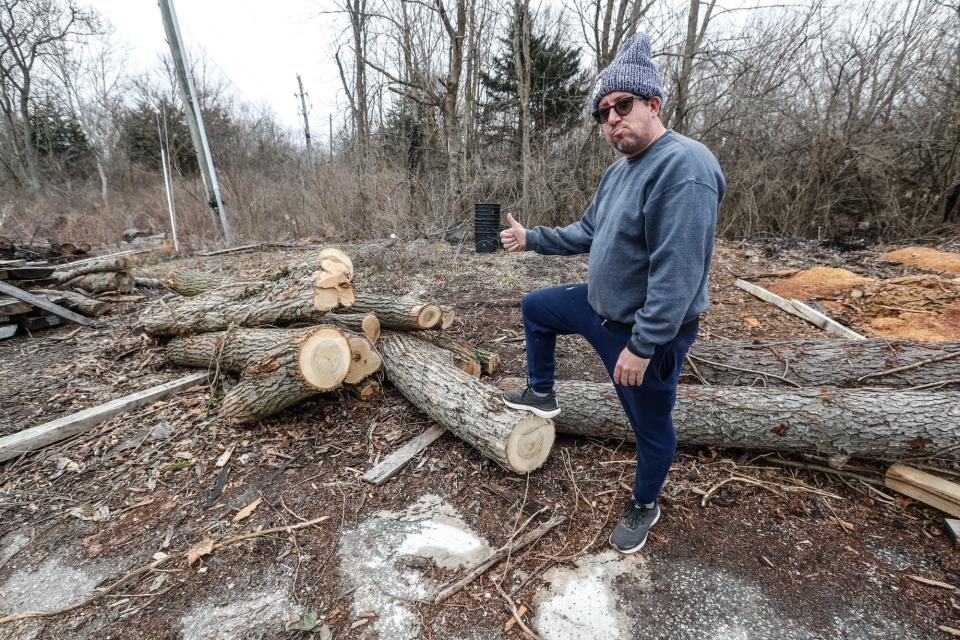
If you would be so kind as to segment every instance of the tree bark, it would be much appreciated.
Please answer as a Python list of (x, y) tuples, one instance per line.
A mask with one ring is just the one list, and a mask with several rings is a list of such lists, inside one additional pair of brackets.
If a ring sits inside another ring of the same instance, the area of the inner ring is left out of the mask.
[(389, 333), (381, 337), (380, 348), (387, 377), (409, 401), (460, 438), (509, 471), (516, 473), (525, 473), (540, 467), (546, 460), (554, 442), (554, 429), (552, 421), (506, 407), (502, 402), (498, 390), (473, 378), (452, 365), (450, 354), (409, 334)]
[(479, 364), (481, 372), (490, 375), (496, 372), (500, 365), (500, 356), (495, 353), (481, 349), (467, 342), (456, 339), (439, 332), (422, 332), (418, 337), (446, 350), (463, 360), (473, 361)]
[(178, 294), (189, 297), (200, 295), (209, 291), (229, 286), (243, 284), (238, 282), (236, 276), (216, 273), (212, 273), (191, 269), (179, 269), (169, 272), (164, 281), (165, 286)]
[[(960, 343), (944, 343), (903, 340), (869, 339), (861, 341), (806, 339), (776, 342), (715, 341), (695, 342), (689, 353), (690, 360), (708, 384), (781, 386), (785, 385), (827, 387), (855, 387), (859, 386), (900, 388), (947, 383), (960, 386)], [(928, 360), (935, 361), (901, 371), (891, 370)], [(692, 373), (689, 361), (685, 373)]]
[(96, 294), (108, 292), (131, 292), (135, 287), (135, 282), (132, 276), (125, 272), (111, 272), (109, 273), (93, 273), (81, 276), (71, 279), (68, 283), (70, 287), (78, 288), (91, 293)]
[(83, 264), (73, 269), (66, 269), (61, 271), (57, 271), (52, 275), (62, 284), (80, 276), (93, 273), (114, 272), (125, 272), (129, 269), (129, 264), (126, 257), (122, 256), (118, 258), (99, 260)]
[(97, 317), (106, 312), (109, 306), (108, 303), (90, 298), (82, 294), (71, 291), (55, 290), (33, 290), (32, 293), (43, 296), (49, 301), (81, 314), (92, 317)]
[(254, 364), (244, 369), (240, 382), (225, 395), (221, 410), (231, 423), (238, 424), (253, 422), (278, 412), (318, 393), (332, 390), (340, 386), (347, 376), (351, 361), (351, 350), (347, 337), (333, 326), (311, 327), (295, 339), (279, 345), (267, 351), (263, 357)]
[[(679, 387), (674, 419), (679, 442), (684, 445), (822, 454), (886, 460), (941, 453), (955, 459), (960, 457), (960, 392), (846, 390), (821, 388), (794, 390), (689, 385)], [(612, 384), (575, 381), (558, 381), (555, 386), (562, 412), (554, 419), (557, 431), (570, 434), (635, 441), (635, 436), (624, 414)], [(505, 381), (516, 386), (526, 384), (521, 378)]]
[(382, 328), (408, 331), (433, 328), (442, 322), (442, 312), (436, 305), (425, 303), (406, 297), (402, 299), (386, 295), (365, 292), (355, 293), (354, 303), (349, 309), (355, 313), (374, 313), (380, 321)]

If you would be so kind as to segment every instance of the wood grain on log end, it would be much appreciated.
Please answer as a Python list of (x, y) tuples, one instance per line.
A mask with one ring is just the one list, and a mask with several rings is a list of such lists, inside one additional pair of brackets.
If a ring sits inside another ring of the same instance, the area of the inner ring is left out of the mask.
[(345, 307), (351, 307), (355, 301), (355, 294), (354, 287), (348, 282), (344, 282), (336, 287), (338, 306)]
[(329, 311), (337, 307), (339, 302), (339, 296), (336, 287), (319, 288), (315, 287), (313, 291), (313, 305), (316, 310), (323, 312)]
[(431, 304), (424, 304), (413, 308), (411, 311), (417, 321), (418, 326), (425, 329), (436, 328), (442, 321), (442, 310), (437, 305)]
[(317, 274), (314, 280), (314, 288), (325, 288), (336, 287), (344, 283), (348, 282), (349, 279), (345, 272), (339, 271), (334, 272), (320, 271)]
[(352, 360), (351, 345), (342, 332), (335, 328), (321, 326), (303, 336), (300, 341), (297, 357), (300, 373), (307, 384), (321, 391), (328, 391), (336, 388), (346, 379)]
[(333, 247), (328, 247), (321, 250), (317, 256), (317, 262), (323, 270), (333, 273), (332, 272), (339, 270), (348, 275), (348, 278), (352, 278), (354, 274), (354, 269), (352, 261), (348, 255), (340, 249)]
[(530, 414), (521, 419), (515, 426), (507, 441), (506, 452), (507, 459), (513, 470), (518, 473), (525, 473), (537, 469), (544, 464), (552, 449), (555, 437), (554, 421)]
[(344, 382), (348, 384), (358, 383), (380, 369), (382, 362), (381, 358), (374, 349), (372, 343), (364, 336), (351, 336), (349, 340), (351, 352), (351, 362)]
[(439, 328), (445, 330), (451, 327), (455, 319), (455, 310), (451, 308), (447, 308), (442, 310), (441, 320)]
[(380, 337), (381, 333), (381, 325), (379, 320), (374, 313), (368, 313), (364, 315), (361, 326), (363, 332), (371, 342), (372, 344), (376, 344)]

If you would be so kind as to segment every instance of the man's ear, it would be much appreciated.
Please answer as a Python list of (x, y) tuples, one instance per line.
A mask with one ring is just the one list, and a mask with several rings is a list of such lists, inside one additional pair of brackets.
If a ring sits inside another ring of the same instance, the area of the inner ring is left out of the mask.
[(662, 99), (658, 96), (651, 96), (648, 101), (653, 111), (653, 114), (655, 117), (660, 115), (660, 111), (662, 106)]

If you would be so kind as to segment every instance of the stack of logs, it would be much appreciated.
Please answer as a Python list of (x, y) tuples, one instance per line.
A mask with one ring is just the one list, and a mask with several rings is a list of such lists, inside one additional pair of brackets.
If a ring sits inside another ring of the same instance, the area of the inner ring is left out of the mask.
[[(164, 284), (184, 297), (162, 303), (143, 318), (143, 327), (152, 335), (173, 337), (166, 350), (171, 363), (240, 373), (240, 381), (224, 398), (223, 411), (233, 423), (251, 423), (311, 396), (344, 387), (369, 397), (379, 387), (370, 377), (382, 365), (388, 379), (413, 405), (509, 471), (523, 472), (538, 468), (547, 459), (556, 432), (631, 441), (634, 437), (610, 383), (557, 382), (562, 411), (553, 421), (504, 407), (498, 388), (477, 379), (496, 372), (500, 358), (442, 333), (453, 320), (453, 311), (421, 300), (353, 291), (353, 263), (340, 251), (325, 248), (314, 263), (285, 269), (252, 281), (187, 270), (171, 273)], [(686, 445), (822, 454), (838, 465), (847, 457), (898, 460), (921, 455), (960, 455), (960, 393), (945, 389), (960, 384), (960, 344), (874, 340), (799, 340), (764, 343), (723, 341), (694, 343), (686, 370), (702, 384), (680, 386), (675, 417), (679, 442)], [(505, 379), (506, 386), (524, 382)]]
[(491, 374), (498, 370), (499, 357), (441, 333), (454, 322), (454, 311), (408, 296), (400, 297), (355, 291), (352, 282), (354, 272), (351, 258), (336, 248), (322, 249), (314, 262), (283, 269), (259, 279), (242, 280), (191, 270), (173, 271), (165, 280), (166, 287), (182, 295), (180, 299), (162, 302), (143, 315), (142, 328), (150, 335), (172, 337), (165, 350), (171, 364), (240, 373), (239, 382), (226, 393), (221, 406), (224, 416), (234, 424), (252, 423), (316, 395), (344, 388), (365, 398), (379, 391), (379, 384), (372, 377), (382, 366), (393, 385), (411, 402), (450, 431), (511, 472), (524, 473), (542, 466), (552, 447), (555, 432), (552, 421), (506, 407), (499, 399), (499, 389), (478, 380), (482, 373)]

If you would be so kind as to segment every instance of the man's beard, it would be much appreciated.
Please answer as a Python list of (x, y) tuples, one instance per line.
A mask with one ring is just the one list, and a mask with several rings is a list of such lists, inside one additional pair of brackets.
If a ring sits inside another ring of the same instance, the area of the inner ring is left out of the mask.
[(640, 152), (643, 148), (643, 144), (637, 135), (629, 132), (618, 138), (611, 137), (611, 142), (618, 151), (629, 156)]

